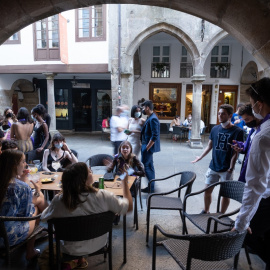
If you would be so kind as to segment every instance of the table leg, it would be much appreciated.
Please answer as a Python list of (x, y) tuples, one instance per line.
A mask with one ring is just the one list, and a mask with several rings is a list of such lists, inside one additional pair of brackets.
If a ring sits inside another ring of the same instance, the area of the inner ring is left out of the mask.
[(126, 215), (124, 215), (123, 218), (123, 263), (126, 263)]

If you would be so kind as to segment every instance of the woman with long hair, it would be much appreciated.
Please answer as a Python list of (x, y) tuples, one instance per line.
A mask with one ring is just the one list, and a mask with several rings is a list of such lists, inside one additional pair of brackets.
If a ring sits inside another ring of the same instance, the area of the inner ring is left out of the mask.
[[(0, 169), (1, 173), (0, 190), (0, 216), (25, 217), (32, 217), (43, 211), (48, 205), (41, 191), (41, 182), (32, 182), (35, 189), (34, 193), (29, 185), (17, 179), (17, 176), (23, 176), (26, 164), (24, 154), (18, 150), (5, 150), (0, 156)], [(23, 242), (28, 236), (32, 234), (36, 224), (36, 220), (31, 221), (15, 221), (5, 222), (5, 225), (10, 245), (12, 246)], [(26, 259), (30, 260), (38, 255), (38, 251), (34, 249), (34, 243), (35, 239), (31, 239), (27, 245)], [(0, 247), (3, 243), (3, 239), (0, 237)]]
[(43, 170), (48, 171), (58, 171), (63, 169), (68, 165), (78, 162), (78, 161), (76, 157), (72, 151), (71, 151), (66, 143), (64, 136), (61, 135), (63, 134), (58, 133), (53, 136), (53, 138), (50, 147), (44, 151), (42, 163)]
[(16, 140), (18, 145), (18, 150), (19, 150), (25, 153), (29, 151), (33, 150), (33, 144), (31, 138), (30, 138), (33, 131), (34, 125), (32, 120), (28, 111), (25, 107), (21, 107), (18, 112), (17, 115), (18, 122), (12, 124), (11, 128), (10, 137), (12, 139)]
[(47, 124), (45, 122), (42, 117), (43, 113), (38, 107), (34, 107), (31, 112), (32, 113), (32, 117), (35, 122), (35, 126), (34, 129), (35, 133), (34, 134), (34, 149), (38, 154), (42, 153), (42, 151), (48, 147), (50, 143), (50, 135), (49, 133)]
[(17, 120), (15, 114), (14, 114), (12, 109), (10, 107), (6, 107), (8, 108), (5, 108), (4, 112), (4, 116), (5, 118), (2, 125), (2, 130), (6, 133), (7, 133), (5, 137), (5, 139), (9, 140), (10, 138), (10, 129), (13, 123), (18, 121)]
[(120, 175), (124, 167), (131, 168), (132, 168), (133, 172), (128, 174), (132, 175), (137, 176), (145, 176), (145, 172), (141, 162), (138, 159), (135, 154), (133, 154), (132, 150), (132, 146), (130, 142), (128, 141), (124, 141), (120, 144), (119, 149), (117, 156), (116, 154), (112, 162), (107, 161), (105, 162), (108, 167), (106, 171), (110, 172), (114, 171), (116, 174)]
[(51, 120), (51, 116), (48, 114), (46, 109), (44, 105), (43, 104), (39, 104), (35, 106), (38, 108), (39, 108), (42, 114), (42, 117), (46, 124), (47, 124), (48, 128), (49, 131)]
[[(81, 216), (111, 211), (120, 215), (125, 215), (127, 212), (132, 211), (133, 204), (131, 195), (129, 190), (127, 177), (122, 181), (123, 185), (123, 199), (120, 199), (111, 193), (103, 189), (97, 190), (92, 187), (93, 181), (92, 173), (85, 163), (81, 162), (78, 162), (67, 167), (62, 176), (62, 192), (54, 197), (50, 205), (42, 214), (41, 220), (45, 221), (53, 218)], [(63, 253), (76, 256), (82, 256), (82, 254), (87, 254), (95, 252), (104, 246), (107, 241), (107, 234), (106, 234), (94, 239), (76, 242), (67, 242), (61, 243)], [(78, 262), (78, 267), (87, 267), (87, 261), (82, 257)]]
[(133, 153), (138, 157), (140, 153), (141, 149), (141, 142), (140, 138), (142, 126), (144, 125), (145, 121), (142, 117), (141, 119), (142, 114), (141, 109), (138, 105), (134, 105), (131, 110), (131, 117), (128, 122), (128, 129), (126, 132), (126, 133), (128, 136), (128, 140), (131, 144), (133, 149)]

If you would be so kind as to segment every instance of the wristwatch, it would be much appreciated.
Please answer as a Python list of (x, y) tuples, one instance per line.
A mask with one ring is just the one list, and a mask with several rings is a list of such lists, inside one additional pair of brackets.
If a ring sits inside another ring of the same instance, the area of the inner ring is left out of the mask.
[(34, 196), (38, 198), (40, 196), (40, 192), (36, 191), (33, 193)]

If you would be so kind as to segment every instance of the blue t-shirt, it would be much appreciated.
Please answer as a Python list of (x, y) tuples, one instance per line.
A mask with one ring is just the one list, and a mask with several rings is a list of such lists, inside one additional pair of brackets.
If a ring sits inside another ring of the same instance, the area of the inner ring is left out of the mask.
[[(236, 113), (234, 113), (231, 119), (231, 123), (235, 125), (236, 126), (240, 127), (242, 130), (245, 125), (245, 123), (241, 116)], [(240, 123), (235, 124), (233, 123), (237, 120), (239, 119), (241, 120)]]
[(243, 130), (238, 127), (234, 126), (228, 129), (222, 128), (221, 124), (217, 126), (213, 127), (210, 134), (209, 139), (212, 140), (212, 159), (209, 167), (214, 171), (219, 172), (223, 172), (227, 171), (230, 167), (230, 164), (233, 153), (233, 149), (231, 147), (228, 143), (229, 143), (233, 144), (232, 140), (243, 141)]

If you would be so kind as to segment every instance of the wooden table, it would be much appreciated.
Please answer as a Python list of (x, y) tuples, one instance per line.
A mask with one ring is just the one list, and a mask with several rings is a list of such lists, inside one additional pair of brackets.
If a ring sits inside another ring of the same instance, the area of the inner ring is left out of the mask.
[[(40, 180), (44, 179), (45, 178), (54, 178), (55, 180), (51, 183), (42, 184), (41, 190), (61, 191), (61, 186), (62, 172), (51, 172), (54, 174), (50, 175), (44, 174), (44, 172), (39, 172)], [(115, 180), (120, 176), (115, 176), (115, 177), (114, 181), (104, 181), (104, 189), (113, 193), (114, 195), (123, 197), (123, 194), (122, 181)], [(123, 262), (126, 263), (126, 215), (124, 215), (123, 218)], [(133, 184), (137, 178), (136, 176), (129, 176), (128, 179), (128, 185), (130, 189)], [(101, 177), (104, 175), (99, 175), (93, 174), (93, 177), (94, 181), (98, 181), (100, 176)], [(25, 181), (32, 187), (33, 187), (32, 183), (28, 180), (29, 181)]]

